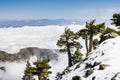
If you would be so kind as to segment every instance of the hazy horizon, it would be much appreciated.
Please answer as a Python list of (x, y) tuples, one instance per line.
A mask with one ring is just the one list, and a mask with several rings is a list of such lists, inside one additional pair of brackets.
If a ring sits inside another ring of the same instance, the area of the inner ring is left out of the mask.
[(116, 13), (120, 11), (120, 7), (119, 5), (120, 1), (118, 0), (99, 0), (101, 1), (95, 0), (0, 0), (0, 20), (28, 20), (45, 19), (65, 19), (72, 20), (70, 19), (84, 20), (88, 20), (95, 19), (99, 21), (104, 21), (104, 22), (109, 20), (110, 19), (111, 19), (113, 13)]

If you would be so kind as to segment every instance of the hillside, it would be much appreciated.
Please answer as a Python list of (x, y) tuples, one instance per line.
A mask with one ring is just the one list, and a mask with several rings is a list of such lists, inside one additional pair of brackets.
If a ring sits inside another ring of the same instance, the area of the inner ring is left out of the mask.
[[(98, 46), (95, 50), (91, 52), (91, 56), (90, 54), (87, 59), (83, 62), (81, 64), (79, 67), (79, 68), (76, 69), (77, 66), (78, 68), (79, 63), (70, 68), (69, 70), (72, 70), (68, 73), (66, 73), (61, 80), (71, 80), (73, 76), (80, 76), (82, 80), (120, 80), (120, 70), (119, 72), (120, 67), (119, 69), (120, 63), (119, 64), (120, 58), (119, 59), (120, 54), (120, 46), (119, 48), (120, 44), (120, 37), (118, 37), (116, 38), (110, 39), (105, 41)], [(91, 74), (89, 75), (88, 76), (88, 71), (91, 71)]]
[(30, 59), (31, 55), (32, 56), (40, 57), (47, 60), (57, 60), (58, 58), (58, 54), (56, 53), (59, 53), (59, 50), (55, 49), (43, 49), (35, 47), (26, 47), (28, 48), (23, 48), (18, 51), (20, 52), (14, 53), (8, 53), (4, 51), (0, 51), (0, 61), (7, 62), (21, 61), (25, 60), (25, 61)]

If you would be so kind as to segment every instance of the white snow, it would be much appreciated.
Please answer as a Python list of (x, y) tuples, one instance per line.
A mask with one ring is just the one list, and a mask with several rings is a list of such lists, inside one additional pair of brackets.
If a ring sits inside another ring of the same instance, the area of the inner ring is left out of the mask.
[[(80, 68), (79, 68), (74, 71), (73, 69), (75, 68), (70, 69), (73, 70), (73, 71), (68, 74), (64, 75), (62, 80), (71, 80), (73, 76), (79, 75), (80, 77), (81, 75), (82, 80), (92, 80), (92, 77), (96, 76), (95, 80), (111, 80), (111, 78), (115, 76), (115, 74), (120, 72), (120, 67), (119, 69), (120, 63), (119, 64), (120, 59), (119, 57), (120, 55), (120, 37), (118, 37), (104, 41), (102, 44), (100, 44), (98, 48), (92, 52), (93, 53), (89, 56), (88, 60), (87, 60), (83, 63), (82, 63)], [(109, 66), (107, 67), (103, 70), (99, 70), (99, 66), (94, 67), (94, 73), (88, 77), (86, 79), (84, 75), (86, 74), (84, 73), (90, 68), (86, 69), (85, 70), (85, 66), (88, 61), (88, 63), (101, 62), (101, 64), (106, 64)], [(120, 80), (120, 79), (119, 75), (116, 79), (116, 80)], [(104, 53), (104, 55), (101, 54)]]

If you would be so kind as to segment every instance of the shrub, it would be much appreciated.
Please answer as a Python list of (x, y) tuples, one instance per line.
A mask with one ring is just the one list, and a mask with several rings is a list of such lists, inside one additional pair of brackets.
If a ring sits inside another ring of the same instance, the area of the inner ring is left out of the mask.
[(86, 63), (86, 68), (92, 68), (94, 66), (92, 64), (88, 63)]
[(106, 66), (107, 67), (111, 65), (106, 64), (102, 64), (100, 65), (99, 66), (99, 70), (104, 70)]
[(94, 62), (93, 67), (94, 67), (100, 64), (102, 62)]
[(73, 79), (71, 80), (82, 80), (80, 76), (75, 76), (71, 78)]
[(61, 80), (63, 75), (69, 74), (68, 73), (71, 71), (68, 66), (65, 70), (64, 68), (64, 71), (60, 72), (58, 72), (55, 78), (57, 79), (55, 80)]
[(87, 77), (91, 75), (94, 71), (91, 69), (89, 70), (87, 70), (85, 76)]
[(94, 62), (94, 64), (86, 63), (86, 68), (92, 68), (100, 64), (102, 62)]
[(94, 76), (93, 75), (92, 80), (95, 80), (96, 76)]

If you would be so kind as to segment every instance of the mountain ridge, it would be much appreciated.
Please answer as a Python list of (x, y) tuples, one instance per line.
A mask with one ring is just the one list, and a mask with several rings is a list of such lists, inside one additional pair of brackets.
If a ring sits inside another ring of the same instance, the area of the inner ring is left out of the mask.
[(74, 20), (58, 19), (39, 19), (37, 20), (0, 20), (0, 28), (4, 28), (13, 27), (17, 27), (30, 26), (41, 26), (54, 25), (63, 25), (76, 24), (82, 24), (83, 22), (84, 21)]
[(42, 57), (43, 59), (52, 60), (56, 60), (58, 57), (57, 53), (60, 51), (56, 49), (47, 49), (35, 47), (26, 47), (28, 48), (23, 48), (18, 51), (20, 52), (9, 54), (11, 53), (8, 53), (4, 51), (0, 51), (0, 61), (4, 61), (2, 62), (6, 61), (10, 62), (8, 61), (14, 62), (12, 61), (26, 60), (30, 59), (31, 55), (32, 56)]

